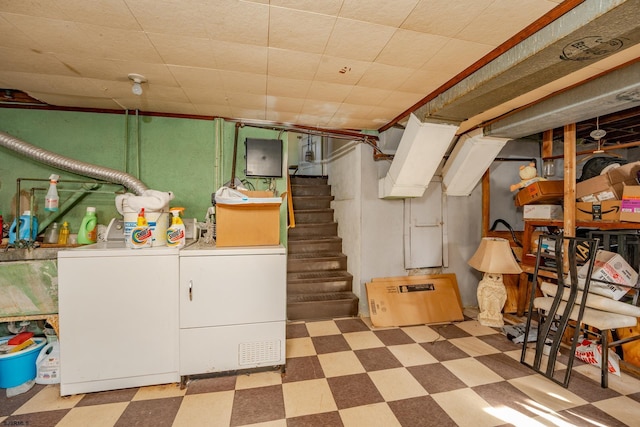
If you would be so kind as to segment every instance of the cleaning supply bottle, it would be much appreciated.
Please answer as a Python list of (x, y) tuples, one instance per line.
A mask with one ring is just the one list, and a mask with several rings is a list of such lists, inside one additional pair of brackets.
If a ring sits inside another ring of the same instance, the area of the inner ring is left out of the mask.
[(47, 228), (47, 230), (45, 233), (44, 237), (43, 242), (49, 244), (56, 244), (58, 241), (59, 235), (59, 231), (57, 222), (53, 222), (51, 226)]
[(36, 359), (36, 375), (35, 382), (38, 384), (56, 384), (60, 382), (60, 344), (58, 340), (53, 342), (49, 343), (42, 348)]
[(131, 233), (130, 238), (126, 241), (127, 247), (132, 248), (139, 249), (137, 248), (151, 247), (152, 243), (152, 231), (148, 224), (144, 214), (144, 208), (141, 208), (137, 218), (137, 225), (132, 229)]
[(180, 213), (185, 209), (183, 208), (174, 208), (169, 210), (172, 215), (171, 224), (166, 233), (167, 246), (172, 247), (177, 247), (179, 248), (184, 246), (186, 241), (186, 236), (185, 225), (180, 217)]
[[(9, 231), (9, 244), (15, 244), (16, 240), (35, 241), (38, 229), (38, 221), (36, 217), (30, 213), (32, 211), (24, 211), (17, 221), (14, 219)], [(17, 237), (16, 233), (16, 227), (19, 234)], [(18, 222), (19, 220), (19, 228), (18, 226)]]
[(62, 227), (59, 232), (58, 243), (60, 245), (67, 245), (70, 232), (68, 225), (68, 222), (64, 221)]
[(54, 212), (58, 211), (59, 202), (59, 198), (57, 188), (57, 182), (60, 176), (53, 174), (49, 177), (50, 185), (48, 191), (45, 197), (45, 211)]
[(80, 227), (78, 231), (78, 244), (91, 244), (96, 243), (97, 239), (97, 224), (96, 207), (87, 207), (85, 216), (83, 218)]

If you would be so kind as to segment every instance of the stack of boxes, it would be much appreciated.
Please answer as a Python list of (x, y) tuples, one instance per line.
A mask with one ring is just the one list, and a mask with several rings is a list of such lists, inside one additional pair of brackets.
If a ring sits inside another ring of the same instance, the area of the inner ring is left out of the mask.
[[(600, 175), (577, 183), (576, 188), (576, 221), (609, 221), (616, 222), (621, 221), (640, 222), (640, 188), (637, 177), (640, 170), (640, 162), (633, 162), (607, 171)], [(515, 204), (523, 207), (524, 219), (539, 219), (560, 220), (564, 217), (561, 204), (564, 196), (563, 181), (539, 181), (524, 188), (516, 195)]]

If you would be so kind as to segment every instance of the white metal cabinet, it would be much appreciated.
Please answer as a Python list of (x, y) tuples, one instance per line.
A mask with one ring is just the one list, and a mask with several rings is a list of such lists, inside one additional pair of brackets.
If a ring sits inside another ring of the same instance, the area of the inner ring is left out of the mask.
[(179, 278), (178, 250), (174, 248), (125, 249), (123, 242), (108, 242), (58, 253), (59, 309), (61, 356), (61, 395), (66, 395), (156, 384), (178, 382), (178, 305), (176, 288)]
[(246, 369), (268, 366), (285, 365), (286, 325), (286, 250), (281, 246), (232, 248), (202, 247), (195, 246), (180, 251), (180, 375), (190, 375)]

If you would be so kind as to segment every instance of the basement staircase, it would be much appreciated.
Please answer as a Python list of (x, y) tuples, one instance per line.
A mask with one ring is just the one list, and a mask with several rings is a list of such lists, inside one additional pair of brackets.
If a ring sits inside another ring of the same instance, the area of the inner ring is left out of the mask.
[(287, 291), (287, 320), (306, 320), (358, 316), (358, 298), (352, 291), (353, 276), (347, 272), (347, 257), (342, 252), (342, 240), (337, 234), (337, 227), (330, 204), (333, 199), (326, 177), (291, 176), (291, 185), (290, 194), (292, 199), (295, 222), (295, 227), (288, 230)]

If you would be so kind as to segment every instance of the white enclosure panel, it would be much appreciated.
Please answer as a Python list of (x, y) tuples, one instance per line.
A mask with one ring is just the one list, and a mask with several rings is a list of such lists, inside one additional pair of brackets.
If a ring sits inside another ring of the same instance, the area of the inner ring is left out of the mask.
[(286, 254), (268, 254), (266, 255), (225, 255), (180, 257), (180, 327), (184, 328), (241, 324), (260, 322), (286, 321)]
[(432, 181), (427, 188), (423, 196), (419, 198), (405, 198), (405, 269), (417, 268), (436, 267), (442, 266), (443, 247), (442, 220), (442, 184), (438, 181)]
[(273, 322), (215, 327), (182, 329), (180, 333), (180, 375), (189, 375), (257, 368), (257, 367), (285, 365), (285, 348), (286, 342), (284, 331), (286, 326), (284, 321)]
[(178, 275), (178, 257), (174, 255), (136, 256), (131, 251), (129, 256), (91, 257), (59, 257), (59, 315), (61, 335), (61, 394), (86, 392), (175, 381), (179, 380), (178, 373), (178, 306), (175, 292)]

